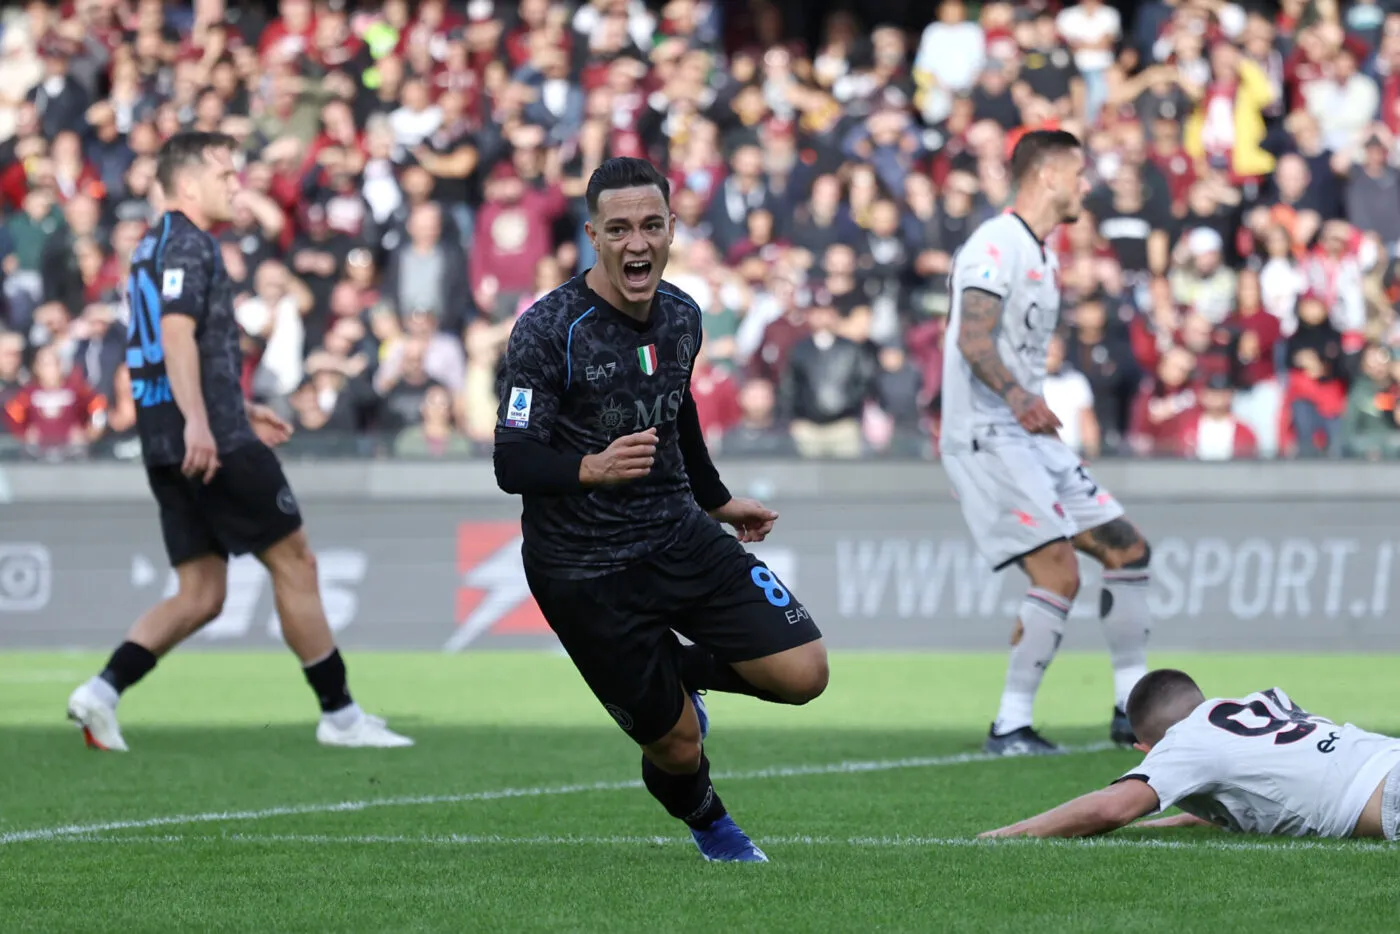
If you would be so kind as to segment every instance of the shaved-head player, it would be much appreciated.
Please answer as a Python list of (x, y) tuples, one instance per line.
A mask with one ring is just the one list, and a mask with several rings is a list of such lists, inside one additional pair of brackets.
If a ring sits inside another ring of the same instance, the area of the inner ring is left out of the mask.
[(952, 305), (944, 360), (941, 450), (943, 463), (977, 548), (996, 570), (1018, 564), (1031, 579), (1014, 627), (1009, 667), (1000, 707), (985, 744), (986, 751), (1006, 755), (1057, 753), (1058, 749), (1033, 727), (1033, 704), (1042, 679), (1061, 642), (1069, 612), (1080, 587), (1076, 548), (1105, 566), (1099, 608), (1114, 670), (1115, 706), (1110, 731), (1113, 741), (1129, 746), (1134, 740), (1125, 712), (1129, 692), (1146, 670), (1150, 549), (1115, 498), (1095, 482), (1077, 456), (1058, 437), (1059, 422), (1041, 396), (1049, 344), (1059, 323), (1058, 261), (1044, 242), (1057, 225), (1077, 219), (1087, 190), (1084, 153), (1077, 138), (1065, 131), (1029, 132), (1017, 143), (1010, 162), (1015, 192), (1013, 209), (982, 224), (955, 255), (951, 279)]
[(1106, 833), (1176, 805), (1185, 813), (1138, 824), (1154, 828), (1211, 826), (1234, 832), (1289, 836), (1396, 838), (1400, 828), (1400, 740), (1306, 712), (1278, 687), (1241, 697), (1207, 699), (1193, 679), (1179, 670), (1161, 669), (1146, 674), (1133, 689), (1127, 708), (1145, 760), (1113, 784), (1015, 824), (981, 834), (985, 837), (1075, 837)]
[[(500, 406), (494, 456), (497, 480), (504, 491), (523, 495), (523, 557), (529, 587), (545, 617), (590, 688), (622, 729), (641, 747), (644, 786), (672, 816), (686, 823), (706, 860), (761, 862), (767, 858), (736, 825), (712, 785), (703, 744), (709, 724), (700, 690), (741, 693), (776, 702), (802, 704), (823, 692), (828, 679), (825, 648), (809, 612), (775, 574), (739, 544), (764, 540), (778, 516), (754, 500), (732, 497), (721, 481), (706, 448), (688, 383), (703, 338), (700, 311), (694, 300), (662, 279), (674, 233), (667, 180), (646, 160), (615, 157), (596, 169), (587, 185), (588, 235), (598, 255), (597, 265), (540, 299), (515, 325), (500, 372)], [(724, 531), (720, 521), (738, 530), (738, 540)], [(676, 631), (695, 643), (681, 646)]]

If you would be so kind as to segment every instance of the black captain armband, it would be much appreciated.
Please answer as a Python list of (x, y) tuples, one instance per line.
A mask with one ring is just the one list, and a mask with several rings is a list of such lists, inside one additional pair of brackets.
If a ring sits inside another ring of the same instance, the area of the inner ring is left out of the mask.
[(692, 397), (687, 392), (678, 417), (678, 438), (693, 496), (697, 504), (707, 512), (723, 506), (729, 502), (732, 496), (721, 480), (710, 456), (699, 424), (698, 413)]
[(512, 494), (564, 495), (580, 492), (584, 489), (579, 476), (582, 456), (558, 451), (537, 440), (522, 438), (506, 442), (497, 442), (493, 449), (493, 466), (498, 485), (503, 491)]

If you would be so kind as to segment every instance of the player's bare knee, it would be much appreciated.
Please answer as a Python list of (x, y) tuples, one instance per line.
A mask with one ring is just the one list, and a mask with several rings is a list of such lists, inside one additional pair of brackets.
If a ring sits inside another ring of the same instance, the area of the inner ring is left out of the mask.
[(180, 566), (177, 570), (178, 590), (175, 599), (180, 607), (182, 616), (192, 629), (197, 629), (217, 618), (222, 611), (227, 591), (227, 571), (224, 561), (204, 558)]
[(297, 555), (295, 570), (297, 581), (304, 589), (313, 590), (317, 589), (319, 572), (317, 556), (305, 543), (303, 538), (303, 547)]
[(1107, 570), (1146, 569), (1150, 564), (1151, 550), (1149, 544), (1134, 525), (1125, 518), (1119, 517), (1085, 533), (1083, 545), (1085, 551), (1099, 560)]
[(1123, 549), (1108, 554), (1104, 563), (1106, 568), (1113, 570), (1146, 570), (1150, 566), (1152, 550), (1149, 542), (1139, 535), (1134, 543)]
[(804, 705), (820, 696), (825, 690), (829, 682), (829, 665), (825, 649), (817, 643), (817, 651), (805, 652), (799, 664), (795, 665), (785, 680), (782, 693), (784, 700), (793, 705)]
[(317, 561), (313, 553), (308, 552), (283, 566), (279, 573), (275, 575), (274, 580), (276, 586), (287, 591), (294, 591), (300, 593), (308, 593), (317, 590), (318, 578)]
[(1078, 563), (1073, 547), (1065, 540), (1049, 545), (1023, 560), (1023, 567), (1030, 578), (1033, 586), (1052, 592), (1072, 601), (1077, 596), (1080, 586), (1080, 579)]
[(262, 558), (273, 578), (275, 586), (301, 591), (314, 590), (318, 584), (318, 570), (317, 559), (304, 533), (299, 531), (275, 545), (263, 554)]
[(218, 617), (222, 611), (226, 597), (226, 582), (222, 579), (200, 579), (187, 589), (182, 588), (179, 595), (186, 618), (197, 628), (204, 626)]

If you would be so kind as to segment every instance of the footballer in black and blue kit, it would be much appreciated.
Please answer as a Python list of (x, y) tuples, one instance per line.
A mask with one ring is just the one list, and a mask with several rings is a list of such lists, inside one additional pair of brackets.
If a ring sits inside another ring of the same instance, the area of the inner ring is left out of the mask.
[[(596, 266), (537, 301), (515, 324), (498, 378), (500, 398), (494, 457), (499, 486), (522, 496), (523, 560), (532, 595), (588, 685), (623, 730), (642, 747), (644, 784), (672, 816), (685, 821), (707, 860), (766, 861), (766, 857), (733, 822), (711, 783), (703, 744), (709, 723), (700, 691), (739, 692), (778, 703), (805, 703), (823, 692), (828, 678), (825, 648), (811, 614), (775, 574), (740, 544), (765, 538), (778, 515), (752, 500), (730, 496), (710, 458), (689, 388), (691, 371), (703, 339), (701, 313), (694, 300), (662, 280), (674, 231), (667, 180), (645, 160), (618, 158), (605, 161), (589, 179), (589, 235), (599, 256)], [(677, 631), (695, 644), (682, 646)]]
[[(255, 433), (240, 381), (242, 365), (238, 326), (233, 312), (233, 284), (223, 268), (216, 241), (184, 214), (175, 210), (165, 214), (135, 249), (127, 288), (130, 322), (126, 361), (130, 376), (144, 463), (161, 512), (161, 525), (172, 567), (205, 554), (231, 555), (260, 552), (300, 528), (303, 521), (277, 458)], [(199, 377), (208, 429), (216, 448), (218, 467), (207, 484), (185, 474), (187, 420), (175, 398), (162, 341), (162, 323), (174, 314), (192, 320), (198, 353)]]
[(127, 750), (115, 713), (120, 695), (152, 670), (160, 657), (220, 614), (225, 599), (229, 556), (253, 553), (269, 569), (286, 642), (298, 656), (323, 713), (315, 735), (323, 745), (391, 747), (412, 745), (412, 741), (387, 729), (383, 721), (362, 711), (350, 696), (345, 667), (325, 617), (314, 558), (303, 530), (301, 512), (272, 447), (288, 439), (292, 428), (265, 406), (245, 404), (241, 383), (242, 363), (232, 284), (208, 227), (229, 219), (238, 184), (233, 159), (237, 141), (221, 134), (190, 132), (173, 135), (158, 154), (157, 177), (167, 209), (134, 251), (126, 292), (130, 316), (126, 360), (148, 480), (159, 508), (160, 524), (169, 560), (178, 577), (178, 591), (139, 618), (101, 673), (78, 687), (69, 698), (68, 713), (93, 749)]

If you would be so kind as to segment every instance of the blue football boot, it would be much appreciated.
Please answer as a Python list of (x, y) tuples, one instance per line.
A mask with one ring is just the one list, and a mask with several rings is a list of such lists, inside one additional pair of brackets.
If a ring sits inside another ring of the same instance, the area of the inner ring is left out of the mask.
[(733, 818), (726, 814), (705, 830), (692, 830), (692, 837), (705, 860), (724, 862), (769, 862), (768, 858), (734, 822)]

